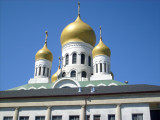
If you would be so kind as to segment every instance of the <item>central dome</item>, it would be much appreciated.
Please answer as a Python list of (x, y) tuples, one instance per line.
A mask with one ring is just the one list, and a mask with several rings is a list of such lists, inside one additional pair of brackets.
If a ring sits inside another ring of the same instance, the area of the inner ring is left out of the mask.
[(93, 46), (94, 46), (96, 42), (96, 38), (95, 34), (93, 30), (89, 25), (85, 23), (81, 20), (80, 16), (78, 16), (76, 20), (68, 25), (68, 26), (65, 27), (61, 34), (61, 44), (62, 46), (70, 42), (84, 42), (89, 44)]

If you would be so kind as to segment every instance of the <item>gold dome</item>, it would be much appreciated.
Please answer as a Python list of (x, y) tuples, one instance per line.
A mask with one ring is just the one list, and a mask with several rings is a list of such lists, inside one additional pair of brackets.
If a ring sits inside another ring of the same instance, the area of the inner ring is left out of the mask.
[(58, 72), (59, 68), (57, 71), (57, 72), (52, 75), (51, 79), (52, 83), (55, 82), (58, 78)]
[(65, 27), (61, 34), (61, 44), (62, 46), (70, 42), (84, 42), (89, 44), (93, 46), (95, 46), (96, 41), (96, 37), (94, 32), (92, 28), (87, 24), (82, 21), (80, 17), (80, 15), (78, 15), (77, 19), (73, 22), (69, 24), (69, 25)]
[(93, 58), (98, 55), (105, 55), (110, 56), (111, 53), (109, 48), (103, 43), (102, 39), (100, 39), (100, 41), (98, 45), (93, 49), (92, 54)]
[(41, 49), (36, 53), (35, 60), (45, 59), (51, 61), (52, 63), (53, 57), (53, 56), (51, 52), (47, 47), (47, 44), (45, 43), (43, 48)]
[(48, 31), (45, 31), (46, 35), (44, 47), (37, 52), (35, 58), (35, 60), (45, 59), (51, 61), (52, 63), (53, 57), (53, 56), (51, 52), (47, 47), (47, 43)]
[(111, 52), (109, 48), (103, 43), (101, 35), (101, 26), (100, 29), (100, 39), (99, 44), (95, 47), (94, 48), (92, 52), (92, 54), (93, 58), (98, 55), (105, 55), (110, 56), (111, 54)]

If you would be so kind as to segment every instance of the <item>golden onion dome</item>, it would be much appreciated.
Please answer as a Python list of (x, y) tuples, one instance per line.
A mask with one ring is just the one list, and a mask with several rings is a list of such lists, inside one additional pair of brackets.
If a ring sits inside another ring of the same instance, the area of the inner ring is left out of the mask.
[(110, 56), (111, 54), (111, 52), (109, 48), (103, 43), (101, 35), (101, 26), (100, 29), (100, 39), (99, 44), (95, 47), (94, 48), (92, 52), (92, 54), (93, 58), (98, 55), (105, 55)]
[(69, 24), (69, 25), (65, 27), (61, 34), (61, 44), (62, 46), (68, 43), (73, 42), (84, 42), (89, 44), (93, 46), (95, 46), (96, 41), (96, 37), (94, 32), (92, 28), (87, 24), (82, 21), (80, 17), (80, 15), (78, 15), (77, 19), (73, 22)]
[(53, 57), (53, 56), (51, 52), (47, 47), (47, 37), (48, 35), (46, 31), (46, 38), (45, 43), (42, 49), (41, 49), (37, 52), (35, 56), (35, 60), (45, 59), (51, 61), (52, 63)]

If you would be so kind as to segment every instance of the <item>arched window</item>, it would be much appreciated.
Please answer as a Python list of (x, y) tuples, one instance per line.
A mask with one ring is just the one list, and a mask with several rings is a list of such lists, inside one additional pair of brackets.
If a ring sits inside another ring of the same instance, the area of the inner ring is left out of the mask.
[(45, 67), (43, 67), (43, 77), (45, 74)]
[(84, 71), (82, 71), (82, 77), (86, 78), (86, 72)]
[(67, 53), (66, 58), (65, 65), (68, 65), (69, 61), (69, 55)]
[(41, 67), (39, 67), (39, 75), (41, 75)]
[(92, 57), (88, 56), (88, 66), (91, 66), (91, 58)]
[(47, 77), (49, 77), (49, 68), (47, 68)]
[(96, 73), (98, 73), (98, 64), (96, 64)]
[(76, 71), (72, 71), (71, 73), (71, 77), (76, 77)]
[(100, 72), (102, 72), (102, 63), (100, 63)]
[(66, 73), (64, 71), (62, 74), (62, 77), (65, 77), (66, 75)]
[(76, 64), (77, 56), (77, 54), (75, 53), (73, 53), (72, 58), (72, 64)]
[(106, 63), (104, 63), (104, 70), (106, 73)]
[(81, 54), (81, 64), (85, 64), (85, 55), (83, 54)]

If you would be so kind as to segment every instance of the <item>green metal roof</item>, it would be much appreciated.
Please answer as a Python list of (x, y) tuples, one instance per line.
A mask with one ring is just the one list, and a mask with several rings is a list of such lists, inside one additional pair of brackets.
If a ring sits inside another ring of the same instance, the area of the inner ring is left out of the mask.
[(79, 82), (81, 86), (81, 87), (85, 87), (89, 85), (99, 86), (100, 85), (104, 85), (109, 86), (110, 84), (123, 85), (127, 85), (124, 83), (113, 80), (97, 80), (95, 81), (79, 81)]
[[(117, 85), (127, 85), (127, 84), (113, 80), (96, 80), (94, 81), (78, 81), (81, 87), (96, 86), (102, 86)], [(55, 83), (35, 83), (33, 84), (27, 84), (20, 86), (19, 86), (15, 88), (9, 89), (10, 90), (18, 90), (23, 89), (27, 90), (32, 89), (43, 89), (41, 88), (47, 89), (51, 89), (54, 84)]]

